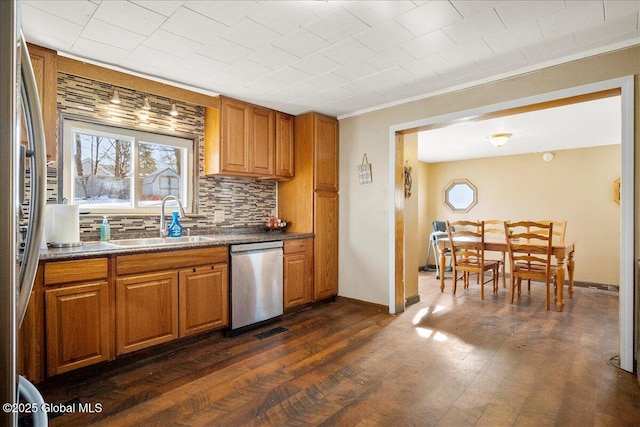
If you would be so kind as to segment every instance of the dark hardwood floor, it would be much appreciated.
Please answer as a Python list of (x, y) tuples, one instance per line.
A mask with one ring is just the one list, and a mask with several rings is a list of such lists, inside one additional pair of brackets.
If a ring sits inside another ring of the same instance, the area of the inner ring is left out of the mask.
[[(63, 376), (38, 385), (48, 404), (71, 401), (103, 406), (100, 413), (74, 412), (51, 419), (51, 426), (315, 426), (640, 426), (640, 388), (636, 377), (615, 367), (611, 361), (618, 353), (618, 297), (616, 293), (579, 288), (562, 313), (545, 310), (543, 286), (534, 283), (513, 306), (508, 303), (508, 292), (501, 287), (497, 297), (490, 293), (481, 302), (478, 285), (459, 291), (456, 297), (440, 292), (432, 273), (420, 273), (420, 301), (398, 317), (340, 300), (292, 315), (260, 330), (228, 339), (214, 333), (205, 340), (191, 341), (186, 348), (149, 352), (127, 361)], [(253, 335), (277, 326), (287, 327), (287, 331), (259, 340)]]

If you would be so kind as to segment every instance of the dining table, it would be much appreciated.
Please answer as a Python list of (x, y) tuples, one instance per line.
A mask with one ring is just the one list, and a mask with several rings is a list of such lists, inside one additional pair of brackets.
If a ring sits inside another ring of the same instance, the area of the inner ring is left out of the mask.
[[(556, 306), (558, 311), (562, 312), (564, 308), (564, 293), (565, 265), (568, 273), (568, 287), (569, 297), (573, 297), (574, 291), (573, 287), (574, 279), (573, 281), (575, 266), (574, 258), (575, 246), (575, 242), (563, 242), (552, 242), (552, 255), (555, 257), (557, 265), (557, 285)], [(508, 245), (506, 240), (499, 240), (489, 239), (484, 241), (484, 250), (505, 253), (509, 252)], [(437, 241), (439, 252), (439, 262), (440, 272), (444, 272), (445, 264), (445, 249), (451, 248), (451, 243), (449, 239), (442, 239)], [(445, 286), (445, 275), (440, 273), (440, 286), (441, 292), (444, 292)], [(469, 241), (469, 238), (459, 238), (463, 241)]]

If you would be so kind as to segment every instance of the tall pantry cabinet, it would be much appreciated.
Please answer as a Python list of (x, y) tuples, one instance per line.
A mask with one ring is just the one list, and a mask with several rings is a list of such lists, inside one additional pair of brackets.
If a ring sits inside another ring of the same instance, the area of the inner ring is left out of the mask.
[(278, 206), (279, 216), (290, 223), (289, 232), (314, 232), (314, 301), (337, 295), (338, 291), (338, 120), (315, 113), (308, 113), (294, 118), (294, 151), (296, 172), (294, 179), (278, 183)]

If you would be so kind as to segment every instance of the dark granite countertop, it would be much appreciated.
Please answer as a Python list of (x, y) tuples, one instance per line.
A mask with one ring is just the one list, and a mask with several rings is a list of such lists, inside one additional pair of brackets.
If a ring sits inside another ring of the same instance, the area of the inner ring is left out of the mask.
[(216, 233), (202, 236), (212, 240), (203, 241), (174, 243), (169, 237), (166, 244), (158, 244), (146, 246), (123, 247), (107, 242), (85, 242), (80, 246), (65, 248), (50, 248), (40, 250), (40, 261), (46, 261), (84, 258), (133, 253), (155, 252), (205, 247), (225, 246), (234, 244), (295, 239), (313, 237), (313, 233), (297, 233), (276, 231), (276, 232), (242, 233)]

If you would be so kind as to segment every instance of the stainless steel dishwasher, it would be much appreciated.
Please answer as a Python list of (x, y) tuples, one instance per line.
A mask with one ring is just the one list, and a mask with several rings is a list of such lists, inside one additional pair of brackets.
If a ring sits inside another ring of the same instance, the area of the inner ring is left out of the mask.
[(231, 331), (240, 332), (252, 325), (283, 315), (283, 241), (271, 241), (255, 243), (230, 245), (231, 263), (231, 320), (230, 327)]

